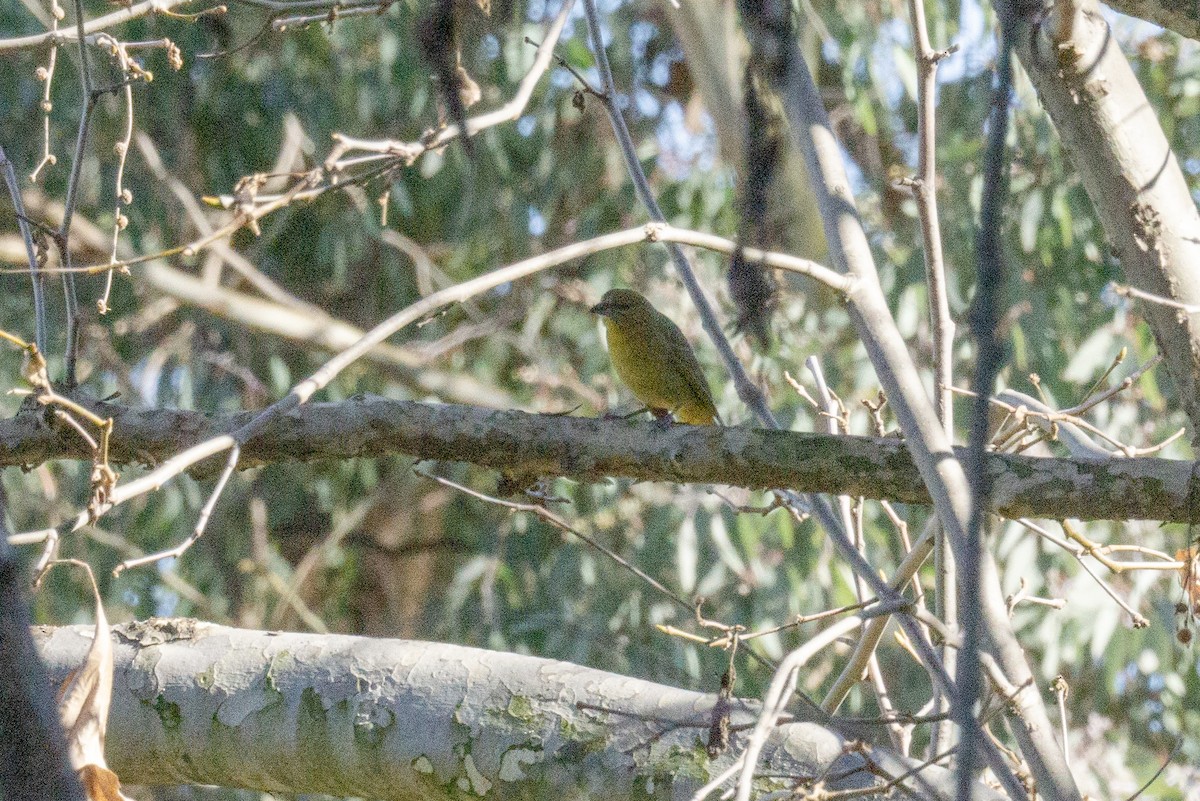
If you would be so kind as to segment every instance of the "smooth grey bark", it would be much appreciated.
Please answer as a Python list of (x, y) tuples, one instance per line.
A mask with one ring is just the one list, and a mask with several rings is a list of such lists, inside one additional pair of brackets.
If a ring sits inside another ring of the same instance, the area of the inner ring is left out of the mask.
[[(1105, 233), (1131, 284), (1145, 291), (1181, 304), (1200, 304), (1200, 216), (1184, 175), (1150, 103), (1094, 1), (1057, 2), (1046, 14), (1039, 4), (1018, 14), (1018, 29), (1013, 38), (1017, 52), (1078, 171)], [(1191, 422), (1194, 436), (1200, 432), (1200, 317), (1157, 303), (1139, 301), (1139, 310), (1152, 329), (1183, 408)], [(1188, 3), (1189, 14), (1195, 15), (1194, 3)]]
[[(715, 697), (557, 661), (428, 642), (241, 630), (184, 619), (157, 620), (113, 626), (116, 669), (107, 759), (124, 784), (205, 783), (275, 792), (314, 793), (409, 801), (478, 796), (521, 798), (684, 799), (733, 760), (743, 735), (735, 728), (732, 747), (713, 761), (704, 751)], [(863, 755), (894, 774), (911, 767), (889, 751), (868, 745), (859, 754), (834, 730), (808, 721), (782, 724), (772, 737), (761, 771), (763, 789), (792, 786), (793, 777), (826, 777), (828, 789), (856, 787), (869, 782)], [(43, 656), (55, 678), (61, 678), (84, 658), (91, 626), (34, 629)], [(933, 767), (907, 785), (918, 797), (935, 798), (949, 791), (948, 772)], [(734, 726), (751, 723), (757, 710), (752, 702), (736, 701), (731, 715)]]
[[(733, 427), (660, 426), (647, 422), (532, 414), (465, 406), (399, 401), (363, 394), (342, 402), (305, 404), (278, 419), (243, 447), (240, 468), (278, 462), (408, 455), (414, 458), (464, 462), (526, 476), (568, 477), (581, 481), (601, 481), (607, 477), (762, 488), (788, 486), (805, 493), (842, 494), (928, 505), (930, 496), (902, 440)], [(1200, 509), (1192, 501), (1194, 477), (1192, 462), (1151, 458), (1075, 459), (989, 454), (988, 468), (995, 480), (997, 511), (1008, 517), (1063, 518), (1200, 522)], [(256, 413), (219, 414), (163, 409), (140, 409), (91, 402), (86, 404), (98, 414), (115, 420), (110, 459), (116, 464), (159, 463), (201, 440), (239, 429)], [(0, 465), (32, 465), (59, 458), (91, 458), (79, 434), (64, 424), (48, 425), (41, 411), (26, 411), (0, 423)], [(218, 470), (223, 460), (216, 458), (209, 469)]]
[(1149, 21), (1187, 37), (1195, 39), (1200, 37), (1200, 5), (1192, 0), (1108, 0), (1107, 5), (1121, 13)]

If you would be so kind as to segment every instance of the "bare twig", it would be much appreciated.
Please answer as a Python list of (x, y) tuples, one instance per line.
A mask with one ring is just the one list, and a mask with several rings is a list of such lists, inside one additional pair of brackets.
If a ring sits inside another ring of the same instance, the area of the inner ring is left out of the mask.
[[(36, 182), (43, 167), (56, 165), (57, 158), (51, 150), (50, 135), (50, 118), (53, 107), (52, 100), (52, 86), (57, 64), (58, 44), (51, 42), (46, 68), (38, 68), (37, 77), (44, 83), (41, 105), (43, 127), (42, 136), (42, 158), (30, 175), (30, 180)], [(65, 12), (57, 0), (51, 0), (50, 15), (51, 34), (57, 33), (59, 24), (65, 17)]]
[(1054, 692), (1058, 709), (1063, 753), (1068, 770), (1071, 770), (1071, 760), (1069, 742), (1069, 732), (1067, 718), (1066, 701), (1069, 689), (1066, 679), (1060, 674), (1051, 682), (1051, 688)]
[(208, 500), (202, 508), (191, 535), (177, 546), (166, 550), (126, 560), (116, 566), (113, 571), (114, 576), (127, 569), (154, 563), (167, 558), (179, 558), (203, 535), (212, 512), (237, 464), (240, 453), (240, 443), (235, 443), (231, 448), (226, 464)]
[(1176, 309), (1190, 315), (1200, 313), (1200, 305), (1186, 303), (1161, 296), (1128, 285), (1124, 285), (1111, 281), (1104, 289), (1122, 297), (1138, 299), (1166, 307)]
[[(800, 671), (812, 657), (857, 628), (870, 618), (886, 615), (904, 608), (909, 602), (901, 600), (872, 605), (853, 617), (844, 619), (815, 635), (787, 656), (780, 664), (763, 699), (763, 707), (755, 726), (748, 737), (741, 759), (742, 764), (738, 776), (738, 798), (748, 797), (755, 767), (767, 738), (780, 714), (784, 711), (796, 687)], [(704, 798), (697, 793), (697, 798)]]
[[(574, 4), (574, 0), (567, 0), (550, 26), (542, 43), (538, 48), (529, 72), (525, 75), (512, 99), (500, 108), (471, 118), (466, 121), (467, 137), (472, 136), (487, 128), (518, 119), (527, 105), (538, 82), (551, 63), (556, 45)], [(333, 166), (348, 153), (358, 151), (395, 157), (411, 163), (426, 152), (443, 147), (460, 136), (462, 132), (457, 124), (451, 123), (424, 136), (420, 142), (377, 141), (356, 139), (338, 134), (334, 136), (335, 145), (326, 162), (327, 166)]]
[(417, 474), (443, 485), (489, 503), (515, 511), (532, 514), (562, 531), (576, 537), (598, 551), (654, 589), (680, 606), (691, 611), (695, 610), (693, 605), (630, 562), (588, 535), (580, 531), (540, 504), (507, 501), (472, 489), (448, 479), (416, 470)]
[[(1082, 569), (1131, 617), (1135, 628), (1142, 628), (1149, 625), (1149, 621), (1133, 608), (1112, 589), (1104, 580), (1100, 578), (1083, 557), (1089, 554), (1100, 559), (1091, 543), (1092, 547), (1074, 548), (1067, 543), (1055, 537), (1043, 528), (1032, 521), (1023, 518), (1016, 521), (1025, 527), (1066, 550), (1074, 556)], [(1166, 570), (1179, 569), (1168, 563), (1164, 563), (1160, 565), (1146, 565), (1145, 569), (1157, 569)], [(1174, 563), (1182, 567), (1183, 563)], [(1124, 569), (1130, 569), (1127, 565)]]

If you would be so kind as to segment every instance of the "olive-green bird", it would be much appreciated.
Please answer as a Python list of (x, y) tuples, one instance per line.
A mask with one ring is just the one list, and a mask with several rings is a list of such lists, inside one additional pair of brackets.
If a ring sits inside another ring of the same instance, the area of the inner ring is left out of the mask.
[(720, 422), (709, 388), (697, 358), (682, 332), (669, 318), (657, 311), (645, 297), (630, 289), (611, 289), (591, 311), (604, 317), (610, 359), (619, 377), (656, 418), (665, 419), (673, 415), (680, 422), (692, 425), (709, 425)]

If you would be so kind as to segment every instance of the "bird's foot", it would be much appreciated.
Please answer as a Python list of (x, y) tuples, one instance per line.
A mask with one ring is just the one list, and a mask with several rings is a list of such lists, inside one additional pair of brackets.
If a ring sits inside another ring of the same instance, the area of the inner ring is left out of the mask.
[(675, 425), (675, 421), (671, 413), (667, 410), (649, 409), (654, 416), (654, 426), (663, 431), (668, 430)]

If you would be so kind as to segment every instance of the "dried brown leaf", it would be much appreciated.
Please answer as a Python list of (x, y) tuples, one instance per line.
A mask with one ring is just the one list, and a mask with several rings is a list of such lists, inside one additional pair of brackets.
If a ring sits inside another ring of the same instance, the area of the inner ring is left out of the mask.
[(129, 801), (121, 792), (119, 779), (108, 767), (104, 756), (105, 741), (113, 688), (114, 660), (111, 635), (101, 599), (91, 569), (86, 563), (74, 559), (60, 562), (83, 567), (87, 572), (94, 592), (96, 621), (92, 643), (82, 665), (69, 675), (59, 692), (58, 705), (60, 716), (67, 736), (69, 756), (91, 801)]

